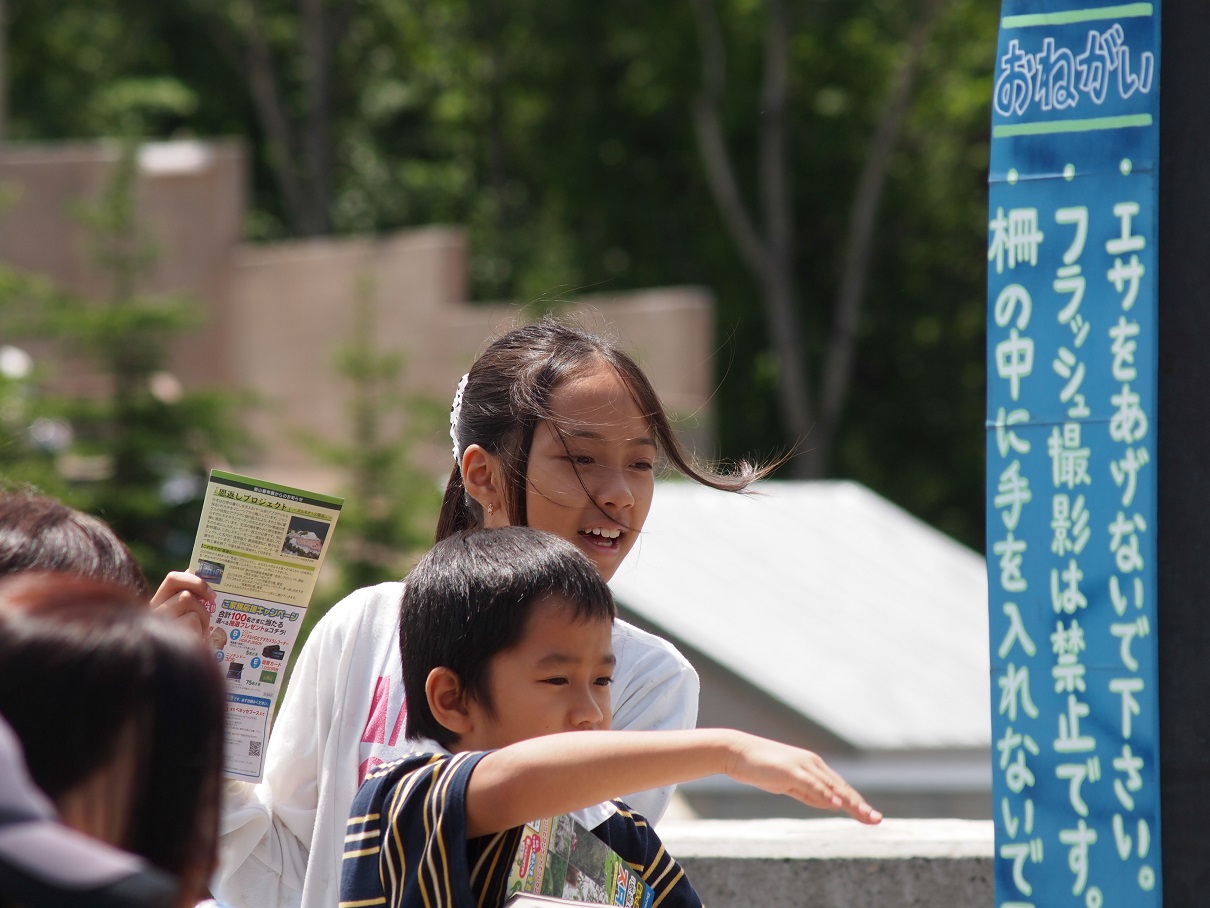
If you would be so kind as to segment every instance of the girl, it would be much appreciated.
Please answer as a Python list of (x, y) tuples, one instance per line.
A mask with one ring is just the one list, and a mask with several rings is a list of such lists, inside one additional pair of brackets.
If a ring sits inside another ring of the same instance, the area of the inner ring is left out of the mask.
[[(738, 492), (770, 470), (743, 463), (730, 475), (697, 466), (679, 445), (652, 385), (633, 359), (607, 341), (553, 320), (509, 331), (482, 354), (458, 386), (451, 412), (453, 464), (438, 523), (437, 540), (466, 528), (526, 525), (555, 533), (577, 545), (608, 581), (636, 542), (652, 502), (656, 464), (665, 459), (681, 474), (714, 488)], [(398, 640), (400, 582), (357, 591), (338, 604), (319, 622), (301, 653), (268, 746), (264, 782), (254, 787), (231, 781), (223, 820), (217, 895), (232, 906), (336, 905), (348, 807), (368, 769), (408, 754)], [(618, 620), (612, 636), (617, 663), (612, 688), (614, 729), (688, 729), (696, 723), (698, 678), (690, 665), (668, 642)], [(655, 821), (664, 813), (672, 788), (626, 796), (636, 811)], [(867, 817), (871, 808), (855, 796), (844, 808)]]

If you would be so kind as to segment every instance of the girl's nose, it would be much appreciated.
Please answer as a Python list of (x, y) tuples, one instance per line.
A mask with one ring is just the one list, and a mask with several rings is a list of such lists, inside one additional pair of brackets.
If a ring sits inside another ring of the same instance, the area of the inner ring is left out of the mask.
[(633, 507), (635, 500), (634, 492), (631, 486), (630, 479), (624, 470), (608, 470), (602, 480), (602, 487), (597, 494), (597, 499), (602, 505), (617, 509), (627, 509)]

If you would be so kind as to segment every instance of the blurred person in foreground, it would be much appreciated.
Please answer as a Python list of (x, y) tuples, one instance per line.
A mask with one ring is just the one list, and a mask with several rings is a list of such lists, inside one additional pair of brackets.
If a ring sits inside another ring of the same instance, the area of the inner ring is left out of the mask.
[(177, 904), (179, 886), (175, 878), (150, 866), (146, 861), (80, 833), (58, 821), (51, 801), (34, 786), (23, 760), (21, 746), (10, 726), (0, 717), (0, 908), (169, 908)]
[(0, 580), (0, 713), (20, 739), (30, 776), (54, 804), (63, 825), (140, 857), (178, 879), (176, 906), (191, 906), (205, 896), (206, 881), (215, 864), (225, 698), (219, 670), (193, 633), (148, 611), (145, 601), (126, 587), (65, 574), (29, 570)]
[[(0, 577), (35, 570), (67, 574), (115, 584), (128, 590), (138, 599), (148, 600), (149, 588), (143, 572), (125, 544), (103, 520), (70, 507), (53, 498), (28, 491), (0, 491)], [(152, 610), (161, 616), (173, 619), (202, 636), (207, 633), (214, 594), (201, 578), (187, 572), (170, 572), (149, 600)]]

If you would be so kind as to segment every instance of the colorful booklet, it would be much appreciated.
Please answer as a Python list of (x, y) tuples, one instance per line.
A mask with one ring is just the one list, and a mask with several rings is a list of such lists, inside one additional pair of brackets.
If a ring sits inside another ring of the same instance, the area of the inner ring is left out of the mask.
[(508, 886), (509, 897), (506, 902), (510, 907), (540, 903), (525, 897), (538, 896), (584, 904), (651, 908), (654, 896), (653, 890), (643, 882), (637, 871), (591, 832), (566, 814), (526, 825), (513, 864)]
[(270, 720), (286, 664), (290, 658), (341, 510), (344, 499), (275, 484), (215, 469), (210, 475), (192, 556), (192, 570), (216, 592), (208, 636), (216, 660), (224, 666), (228, 694), (224, 767), (227, 777), (255, 781), (260, 780)]

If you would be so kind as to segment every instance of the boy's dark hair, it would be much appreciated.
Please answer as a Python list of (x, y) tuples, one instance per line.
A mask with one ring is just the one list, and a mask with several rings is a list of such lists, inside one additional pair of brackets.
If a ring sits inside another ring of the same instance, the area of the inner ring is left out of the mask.
[(0, 711), (20, 739), (33, 781), (55, 801), (113, 762), (129, 734), (135, 739), (129, 823), (118, 846), (177, 876), (201, 883), (214, 870), (222, 764), (225, 690), (212, 655), (187, 631), (155, 615), (127, 588), (63, 574), (30, 571), (0, 580)]
[[(457, 447), (460, 452), (475, 443), (499, 459), (508, 477), (503, 492), (503, 505), (512, 525), (527, 525), (526, 484), (529, 452), (538, 422), (555, 418), (549, 407), (550, 397), (564, 382), (587, 374), (592, 367), (603, 364), (612, 368), (623, 382), (649, 425), (661, 455), (682, 475), (718, 490), (739, 491), (771, 472), (781, 461), (765, 467), (739, 462), (732, 473), (723, 473), (698, 463), (679, 443), (653, 385), (635, 360), (615, 344), (578, 327), (548, 317), (537, 323), (516, 328), (497, 339), (476, 360), (468, 373), (457, 424)], [(455, 463), (448, 481), (436, 531), (438, 541), (455, 532), (483, 525), (481, 508), (465, 491), (459, 465)]]
[(438, 722), (428, 707), (425, 685), (431, 670), (444, 666), (457, 674), (465, 691), (491, 714), (494, 708), (485, 679), (490, 658), (520, 643), (533, 605), (546, 596), (556, 596), (565, 601), (576, 621), (614, 620), (616, 610), (611, 593), (594, 566), (573, 544), (549, 532), (522, 527), (461, 531), (437, 543), (407, 576), (402, 602), (399, 632), (406, 706), (406, 734), (409, 739), (428, 737), (445, 747), (457, 741), (457, 736)]
[(0, 492), (0, 576), (30, 571), (48, 571), (69, 574), (117, 584), (142, 597), (148, 594), (147, 583), (141, 569), (126, 546), (103, 520), (76, 510), (52, 498), (28, 492)]

